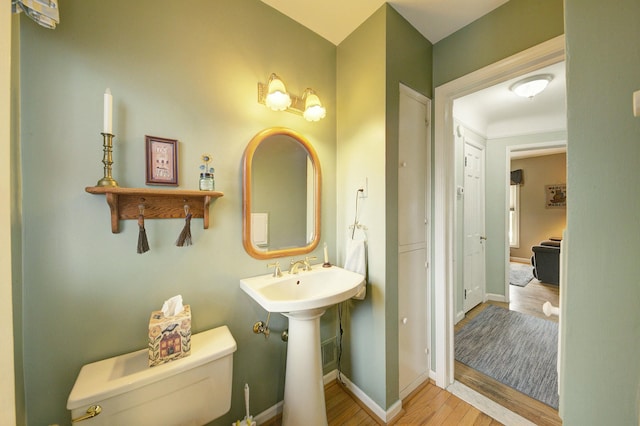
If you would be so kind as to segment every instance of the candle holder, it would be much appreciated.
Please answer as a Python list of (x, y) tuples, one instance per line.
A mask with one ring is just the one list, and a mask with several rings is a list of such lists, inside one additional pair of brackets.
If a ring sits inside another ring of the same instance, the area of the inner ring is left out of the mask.
[(104, 165), (104, 177), (98, 181), (97, 186), (108, 187), (118, 187), (118, 183), (112, 178), (112, 163), (113, 165), (112, 154), (113, 142), (114, 135), (110, 133), (106, 133), (102, 133), (103, 139), (103, 158), (102, 162)]

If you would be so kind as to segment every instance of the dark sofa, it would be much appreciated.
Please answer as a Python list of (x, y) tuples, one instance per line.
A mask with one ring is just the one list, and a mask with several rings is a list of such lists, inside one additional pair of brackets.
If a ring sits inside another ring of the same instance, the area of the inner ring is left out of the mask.
[(560, 241), (556, 240), (548, 240), (542, 242), (538, 245), (532, 247), (533, 255), (531, 259), (531, 262), (533, 266), (533, 273), (535, 278), (544, 283), (559, 285), (560, 253)]

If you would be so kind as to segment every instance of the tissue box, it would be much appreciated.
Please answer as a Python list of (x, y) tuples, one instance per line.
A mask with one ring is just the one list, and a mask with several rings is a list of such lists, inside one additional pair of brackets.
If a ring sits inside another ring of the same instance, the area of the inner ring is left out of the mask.
[(191, 349), (191, 318), (190, 305), (184, 305), (184, 310), (180, 313), (174, 316), (165, 317), (161, 310), (152, 312), (149, 323), (149, 366), (152, 367), (177, 359), (190, 355)]

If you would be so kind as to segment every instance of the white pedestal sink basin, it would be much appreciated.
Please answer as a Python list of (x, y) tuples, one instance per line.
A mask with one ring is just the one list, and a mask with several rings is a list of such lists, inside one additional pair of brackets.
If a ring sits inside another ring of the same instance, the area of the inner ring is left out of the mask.
[(284, 273), (282, 277), (273, 277), (269, 274), (240, 280), (241, 288), (265, 309), (270, 312), (279, 312), (289, 318), (289, 333), (286, 369), (283, 420), (283, 426), (312, 425), (327, 425), (322, 369), (320, 341), (320, 318), (328, 307), (346, 300), (357, 294), (364, 284), (364, 276), (335, 266), (324, 268), (320, 265), (314, 265), (311, 271), (301, 271), (297, 274)]

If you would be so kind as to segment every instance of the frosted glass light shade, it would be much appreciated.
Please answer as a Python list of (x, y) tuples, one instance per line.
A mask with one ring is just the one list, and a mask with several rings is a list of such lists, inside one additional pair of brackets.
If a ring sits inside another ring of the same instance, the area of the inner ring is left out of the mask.
[(265, 100), (266, 106), (275, 111), (285, 111), (291, 104), (291, 97), (287, 92), (284, 84), (280, 78), (276, 75), (272, 74), (269, 80), (267, 94)]
[(532, 98), (540, 93), (545, 90), (549, 83), (553, 78), (553, 76), (549, 74), (545, 74), (543, 75), (539, 75), (526, 78), (515, 83), (510, 88), (516, 95), (527, 98)]
[(306, 96), (305, 107), (303, 114), (304, 118), (309, 121), (318, 121), (326, 116), (326, 109), (322, 105), (317, 95), (308, 89), (309, 90)]

